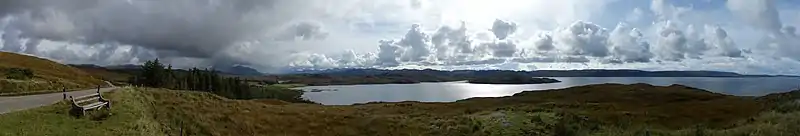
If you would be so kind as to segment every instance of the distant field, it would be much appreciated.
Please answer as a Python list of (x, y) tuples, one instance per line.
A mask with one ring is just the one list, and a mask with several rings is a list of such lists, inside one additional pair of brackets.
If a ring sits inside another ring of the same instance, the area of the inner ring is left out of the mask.
[(684, 136), (707, 135), (751, 135), (792, 136), (800, 134), (800, 103), (796, 102), (800, 95), (798, 91), (755, 98), (731, 96), (711, 93), (682, 86), (659, 87), (642, 84), (626, 85), (606, 84), (545, 91), (519, 93), (513, 96), (498, 98), (476, 98), (446, 103), (402, 102), (392, 103), (376, 103), (345, 106), (329, 106), (310, 104), (295, 104), (274, 100), (230, 100), (208, 93), (154, 89), (128, 88), (106, 94), (114, 104), (110, 115), (100, 112), (92, 112), (92, 116), (85, 118), (74, 118), (66, 114), (67, 104), (63, 103), (30, 110), (0, 115), (0, 135), (179, 135), (181, 131), (185, 135), (402, 135), (585, 135), (609, 136), (630, 135), (671, 135)]
[[(98, 85), (107, 85), (102, 80), (98, 79), (87, 73), (79, 69), (68, 66), (49, 60), (32, 56), (4, 52), (0, 52), (0, 95), (17, 95), (35, 93), (57, 92), (58, 91), (65, 87), (70, 90), (94, 88)], [(30, 70), (32, 75), (28, 76), (24, 74), (19, 74), (18, 70)]]

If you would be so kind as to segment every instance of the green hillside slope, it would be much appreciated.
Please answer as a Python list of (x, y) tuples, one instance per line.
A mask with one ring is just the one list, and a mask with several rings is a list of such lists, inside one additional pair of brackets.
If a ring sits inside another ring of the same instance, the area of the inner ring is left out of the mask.
[(99, 85), (106, 85), (104, 81), (96, 78), (79, 69), (58, 63), (53, 61), (38, 57), (6, 52), (0, 52), (0, 95), (17, 95), (38, 93), (55, 92), (59, 91), (65, 87), (69, 90), (93, 88)]

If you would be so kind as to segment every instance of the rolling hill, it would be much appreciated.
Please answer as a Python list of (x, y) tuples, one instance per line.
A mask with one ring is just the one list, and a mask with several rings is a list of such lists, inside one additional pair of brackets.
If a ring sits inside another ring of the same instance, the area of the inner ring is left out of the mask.
[(129, 78), (133, 76), (134, 74), (138, 72), (137, 70), (123, 69), (113, 69), (106, 67), (99, 66), (91, 64), (69, 64), (69, 66), (76, 68), (77, 68), (88, 73), (97, 78), (111, 82), (113, 84), (117, 85), (121, 85), (128, 84), (128, 82)]
[(56, 92), (65, 87), (69, 90), (93, 88), (99, 85), (106, 85), (105, 82), (79, 69), (58, 63), (53, 61), (38, 57), (19, 54), (6, 52), (0, 52), (0, 95), (17, 95), (39, 93)]

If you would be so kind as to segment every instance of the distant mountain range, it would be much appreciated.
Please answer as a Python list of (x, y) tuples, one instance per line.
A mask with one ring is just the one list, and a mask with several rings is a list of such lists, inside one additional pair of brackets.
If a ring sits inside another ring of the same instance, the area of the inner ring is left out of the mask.
[(525, 71), (497, 70), (457, 70), (449, 71), (426, 69), (421, 70), (409, 69), (395, 70), (373, 69), (330, 69), (326, 70), (319, 70), (299, 71), (291, 74), (315, 74), (338, 75), (370, 75), (390, 73), (408, 73), (431, 74), (441, 74), (450, 75), (454, 74), (459, 75), (486, 76), (500, 74), (522, 74), (534, 77), (800, 77), (800, 76), (788, 75), (748, 75), (731, 72), (713, 71), (652, 71), (636, 70), (622, 69), (618, 70), (600, 69), (574, 70), (547, 70)]
[(239, 65), (235, 65), (237, 66), (225, 67), (218, 67), (214, 69), (221, 72), (221, 73), (233, 75), (252, 76), (259, 76), (264, 75), (264, 74), (255, 69), (245, 66)]
[[(228, 75), (249, 76), (260, 76), (265, 75), (257, 70), (249, 67), (238, 65), (234, 66), (228, 67), (216, 67), (215, 70), (216, 70), (222, 74)], [(137, 65), (129, 64), (122, 65), (100, 66), (92, 64), (68, 64), (71, 66), (81, 68), (103, 68), (113, 70), (136, 70), (141, 69), (141, 65)]]
[[(117, 65), (105, 66), (105, 68), (110, 69), (141, 69), (141, 67), (142, 65), (126, 64), (122, 65)], [(93, 65), (91, 64), (81, 64), (84, 65)], [(96, 66), (95, 64), (94, 66)], [(100, 67), (99, 65), (98, 67)]]

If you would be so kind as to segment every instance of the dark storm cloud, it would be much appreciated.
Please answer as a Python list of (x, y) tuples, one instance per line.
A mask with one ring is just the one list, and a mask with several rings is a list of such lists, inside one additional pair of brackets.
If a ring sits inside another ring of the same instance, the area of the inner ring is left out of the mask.
[[(266, 33), (282, 22), (283, 15), (271, 14), (273, 1), (269, 0), (176, 0), (162, 1), (140, 0), (5, 0), (0, 3), (0, 15), (11, 17), (4, 40), (8, 41), (13, 38), (25, 38), (72, 42), (90, 45), (114, 43), (137, 46), (149, 50), (154, 50), (159, 57), (182, 57), (205, 58), (236, 55), (228, 54), (219, 55), (222, 51), (243, 41), (252, 41), (263, 37)], [(313, 32), (318, 32), (319, 26), (304, 24), (299, 24), (296, 33), (304, 38), (312, 38), (323, 37)], [(27, 48), (31, 51), (35, 51), (36, 47), (35, 42), (28, 42)], [(4, 48), (19, 48), (19, 44), (9, 47), (8, 43)], [(19, 32), (18, 36), (13, 33), (9, 34), (9, 30)]]

